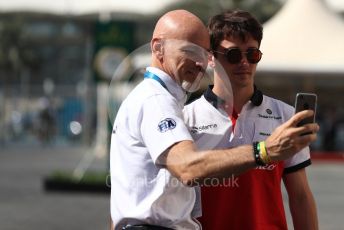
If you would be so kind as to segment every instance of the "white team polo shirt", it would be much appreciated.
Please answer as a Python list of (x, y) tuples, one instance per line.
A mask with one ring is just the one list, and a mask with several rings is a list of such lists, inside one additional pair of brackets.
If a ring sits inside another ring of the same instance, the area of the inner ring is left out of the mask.
[(114, 124), (111, 142), (110, 164), (111, 178), (111, 215), (116, 229), (120, 229), (128, 224), (153, 224), (178, 229), (200, 229), (199, 224), (193, 220), (194, 208), (196, 196), (196, 188), (185, 186), (169, 173), (167, 169), (160, 167), (156, 164), (158, 157), (167, 149), (175, 143), (185, 140), (193, 140), (183, 120), (182, 110), (186, 97), (185, 93), (179, 85), (164, 72), (156, 68), (148, 67), (148, 71), (158, 76), (167, 86), (168, 91), (157, 81), (153, 79), (145, 79), (133, 90), (123, 102), (117, 114)]
[[(294, 108), (286, 103), (264, 95), (262, 104), (258, 106), (254, 106), (250, 101), (244, 105), (233, 130), (233, 125), (231, 120), (223, 109), (217, 107), (209, 98), (213, 98), (214, 101), (219, 100), (209, 87), (203, 96), (190, 104), (184, 107), (184, 113), (185, 121), (188, 126), (197, 146), (199, 150), (204, 150), (235, 147), (240, 145), (251, 144), (257, 141), (263, 141), (280, 125), (288, 120), (294, 113)], [(307, 147), (289, 159), (284, 161), (284, 173), (292, 172), (307, 166), (311, 163), (310, 158), (309, 148)], [(205, 95), (209, 97), (207, 101)]]
[[(253, 203), (258, 207), (262, 207), (267, 213), (267, 215), (273, 215), (273, 218), (261, 219), (251, 219), (252, 223), (259, 223), (260, 229), (266, 229), (268, 225), (263, 225), (272, 223), (279, 228), (286, 226), (282, 197), (281, 198), (280, 181), (283, 174), (294, 172), (311, 164), (308, 146), (299, 152), (291, 158), (283, 162), (275, 163), (265, 166), (259, 166), (231, 180), (235, 182), (233, 187), (229, 186), (219, 187), (215, 186), (214, 190), (205, 186), (202, 191), (203, 201), (207, 200), (203, 205), (204, 217), (201, 222), (207, 227), (212, 226), (213, 228), (222, 229), (225, 223), (232, 224), (235, 229), (240, 229), (240, 225), (249, 226), (241, 223), (241, 221), (246, 221), (248, 216), (252, 216), (256, 217), (257, 211), (253, 209), (244, 210)], [(223, 109), (223, 105), (222, 100), (213, 93), (210, 87), (204, 94), (204, 95), (190, 104), (184, 107), (184, 115), (185, 121), (199, 150), (232, 148), (242, 145), (251, 144), (256, 141), (263, 141), (281, 124), (288, 120), (294, 114), (294, 109), (285, 103), (269, 97), (264, 96), (261, 104), (257, 107), (250, 102), (246, 103), (234, 124)], [(196, 206), (201, 206), (201, 198), (199, 195), (196, 200)], [(216, 213), (219, 213), (218, 218), (209, 213), (214, 213), (214, 207), (216, 207)], [(226, 203), (235, 208), (235, 210), (225, 207)], [(247, 195), (250, 191), (254, 191), (253, 195)], [(266, 194), (266, 196), (255, 195), (254, 194)], [(243, 188), (247, 190), (238, 190)]]

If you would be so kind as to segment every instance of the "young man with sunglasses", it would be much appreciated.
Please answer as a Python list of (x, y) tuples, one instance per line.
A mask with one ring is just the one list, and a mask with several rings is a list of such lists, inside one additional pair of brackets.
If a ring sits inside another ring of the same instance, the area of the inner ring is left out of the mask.
[[(230, 148), (245, 144), (259, 142), (269, 137), (275, 128), (290, 118), (294, 111), (292, 107), (280, 101), (262, 94), (253, 83), (257, 65), (262, 57), (262, 53), (259, 49), (262, 37), (262, 26), (250, 13), (238, 10), (239, 11), (228, 11), (211, 18), (208, 25), (211, 41), (211, 49), (213, 54), (214, 80), (214, 86), (210, 86), (201, 98), (186, 106), (184, 110), (184, 116), (197, 147), (201, 150)], [(204, 229), (239, 229), (251, 230), (287, 229), (281, 189), (282, 178), (288, 194), (291, 214), (293, 219), (294, 229), (318, 229), (316, 205), (306, 177), (305, 167), (311, 164), (308, 146), (289, 159), (279, 162), (259, 162), (257, 167), (238, 176), (201, 187), (202, 213), (201, 223)]]

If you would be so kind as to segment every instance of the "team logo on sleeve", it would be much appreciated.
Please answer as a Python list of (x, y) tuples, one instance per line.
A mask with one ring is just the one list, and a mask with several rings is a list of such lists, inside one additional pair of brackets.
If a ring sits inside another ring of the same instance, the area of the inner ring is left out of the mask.
[(163, 133), (163, 132), (167, 132), (166, 131), (174, 129), (176, 126), (176, 121), (170, 118), (167, 118), (165, 119), (160, 122), (159, 122), (158, 126), (158, 130)]

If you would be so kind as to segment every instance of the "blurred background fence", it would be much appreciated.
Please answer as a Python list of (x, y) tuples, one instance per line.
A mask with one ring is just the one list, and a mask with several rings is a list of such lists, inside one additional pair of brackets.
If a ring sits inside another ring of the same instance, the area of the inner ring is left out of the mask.
[[(86, 100), (83, 89), (79, 89), (74, 85), (60, 85), (54, 88), (54, 93), (48, 96), (43, 96), (42, 86), (28, 85), (24, 96), (20, 86), (14, 85), (5, 90), (1, 89), (1, 94), (0, 98), (1, 104), (1, 118), (0, 125), (1, 129), (0, 142), (3, 145), (33, 144), (44, 145), (66, 145), (87, 144), (96, 125), (94, 107), (87, 113), (88, 107), (93, 104)], [(90, 98), (96, 98), (95, 91), (92, 90), (88, 92)]]

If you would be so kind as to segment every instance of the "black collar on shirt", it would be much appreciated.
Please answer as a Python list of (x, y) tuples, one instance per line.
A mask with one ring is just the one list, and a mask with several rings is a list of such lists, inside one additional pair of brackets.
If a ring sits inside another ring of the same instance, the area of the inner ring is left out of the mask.
[(217, 109), (225, 103), (225, 101), (216, 95), (212, 90), (214, 86), (215, 85), (209, 85), (207, 89), (204, 93), (204, 95), (205, 99)]
[[(212, 90), (214, 86), (210, 84), (204, 94), (205, 99), (210, 103), (217, 109), (221, 106), (224, 105), (225, 101), (217, 96)], [(263, 100), (263, 94), (255, 85), (254, 88), (254, 92), (250, 99), (253, 105), (258, 106), (260, 106)]]

